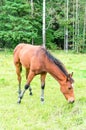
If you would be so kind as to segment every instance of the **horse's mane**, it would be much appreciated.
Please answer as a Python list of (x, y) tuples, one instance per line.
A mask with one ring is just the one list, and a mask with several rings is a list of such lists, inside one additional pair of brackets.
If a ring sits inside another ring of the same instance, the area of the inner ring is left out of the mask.
[(64, 65), (60, 60), (56, 58), (48, 51), (44, 48), (41, 48), (45, 53), (50, 61), (52, 61), (58, 68), (59, 66), (59, 68), (68, 78), (68, 73)]

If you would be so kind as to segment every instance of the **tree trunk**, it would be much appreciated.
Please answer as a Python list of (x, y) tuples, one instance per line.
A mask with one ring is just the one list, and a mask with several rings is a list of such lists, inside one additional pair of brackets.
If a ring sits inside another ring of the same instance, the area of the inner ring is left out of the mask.
[(45, 48), (46, 40), (46, 29), (45, 26), (46, 28), (45, 17), (45, 12), (46, 8), (45, 10), (45, 4), (46, 0), (43, 0), (43, 26), (42, 33), (43, 41), (43, 45)]
[(84, 48), (85, 43), (85, 39), (86, 27), (86, 3), (85, 5), (85, 9), (84, 20), (83, 33), (83, 50)]
[(75, 39), (76, 37), (75, 45), (75, 49), (77, 52), (78, 54), (78, 45), (77, 41), (78, 37), (78, 0), (76, 0), (76, 15), (75, 28)]
[[(33, 5), (33, 0), (31, 0), (31, 15), (33, 19), (34, 6)], [(34, 43), (34, 41), (32, 37), (32, 46)], [(33, 28), (32, 31), (33, 33)]]
[(76, 0), (73, 0), (73, 51), (75, 48), (75, 16), (74, 18), (75, 14), (74, 16), (75, 8), (74, 9), (75, 2), (74, 1)]
[(64, 42), (65, 46), (64, 48), (66, 52), (68, 52), (68, 5), (69, 1), (67, 0), (66, 5), (66, 18), (67, 24), (65, 30), (65, 44)]

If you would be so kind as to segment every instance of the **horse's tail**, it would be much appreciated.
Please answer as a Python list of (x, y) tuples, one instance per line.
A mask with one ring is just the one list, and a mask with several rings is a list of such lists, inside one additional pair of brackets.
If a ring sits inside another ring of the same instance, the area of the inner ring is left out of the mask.
[(20, 72), (22, 72), (22, 63), (20, 67)]

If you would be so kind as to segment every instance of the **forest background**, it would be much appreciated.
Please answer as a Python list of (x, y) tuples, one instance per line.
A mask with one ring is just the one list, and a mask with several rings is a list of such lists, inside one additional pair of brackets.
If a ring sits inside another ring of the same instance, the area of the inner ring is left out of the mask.
[[(50, 0), (46, 1), (46, 47), (50, 49), (67, 49), (67, 48), (75, 51), (76, 52), (86, 52), (86, 0)], [(41, 0), (33, 0), (33, 8), (32, 5), (31, 0), (0, 0), (0, 48), (4, 47), (13, 48), (18, 44), (22, 42), (28, 43), (36, 45), (42, 45), (42, 27), (43, 25), (42, 18), (43, 12), (42, 14), (43, 8), (43, 1)], [(68, 42), (68, 44), (66, 47), (66, 42)]]

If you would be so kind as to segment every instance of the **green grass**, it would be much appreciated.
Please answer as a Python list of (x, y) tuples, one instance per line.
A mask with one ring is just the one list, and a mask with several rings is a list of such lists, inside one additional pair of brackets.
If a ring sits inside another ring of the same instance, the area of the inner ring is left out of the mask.
[[(25, 94), (21, 104), (19, 105), (17, 104), (18, 94), (17, 92), (18, 88), (18, 84), (17, 77), (15, 72), (15, 68), (13, 62), (13, 57), (12, 52), (7, 51), (5, 50), (4, 52), (0, 52), (0, 130), (86, 130), (86, 54), (71, 54), (73, 53), (66, 54), (63, 52), (57, 52), (59, 51), (52, 52), (54, 56), (55, 56), (61, 60), (65, 65), (69, 72), (74, 72), (75, 85), (75, 94), (76, 100), (74, 104), (68, 104), (64, 97), (60, 91), (59, 89), (59, 85), (55, 79), (54, 79), (48, 74), (46, 79), (45, 98), (45, 103), (41, 105), (40, 98), (40, 77), (38, 76), (35, 77), (31, 84), (33, 91), (33, 96), (29, 96), (28, 90)], [(22, 79), (22, 90), (25, 83), (25, 75), (23, 70)]]

